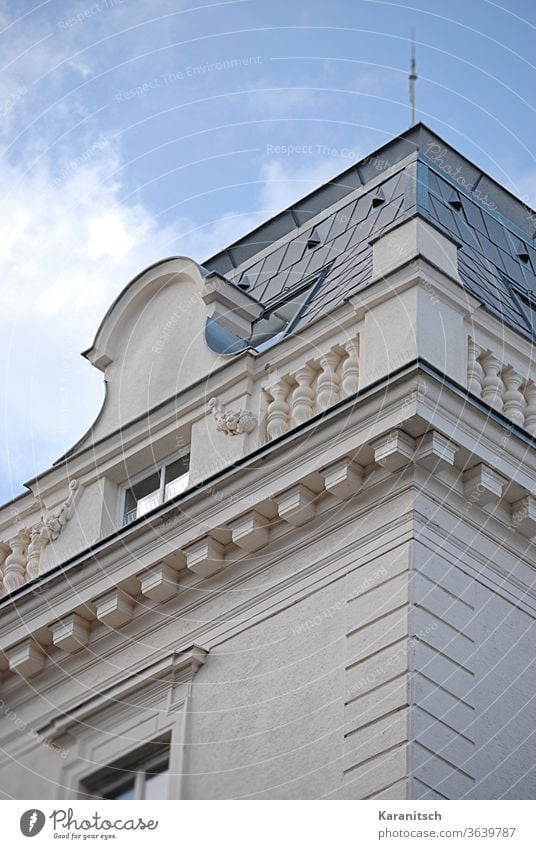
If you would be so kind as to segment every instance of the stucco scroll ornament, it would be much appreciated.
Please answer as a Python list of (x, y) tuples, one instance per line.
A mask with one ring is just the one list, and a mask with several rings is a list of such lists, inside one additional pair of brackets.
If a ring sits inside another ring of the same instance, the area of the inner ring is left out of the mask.
[(49, 542), (57, 540), (65, 526), (73, 514), (75, 494), (79, 488), (79, 483), (76, 479), (69, 483), (69, 495), (65, 501), (59, 508), (48, 515), (41, 518), (40, 522), (31, 528), (30, 539), (27, 552), (28, 558), (26, 570), (27, 579), (30, 580), (38, 576), (40, 572), (40, 563), (42, 552)]
[(216, 429), (228, 435), (232, 436), (251, 433), (257, 425), (257, 417), (250, 411), (242, 409), (237, 411), (233, 410), (224, 411), (222, 404), (215, 398), (211, 398), (208, 403), (208, 408), (211, 412), (216, 422)]

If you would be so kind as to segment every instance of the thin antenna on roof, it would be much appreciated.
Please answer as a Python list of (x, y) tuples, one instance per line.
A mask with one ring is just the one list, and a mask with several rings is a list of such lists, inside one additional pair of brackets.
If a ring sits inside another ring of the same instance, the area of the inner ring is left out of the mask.
[(416, 68), (416, 55), (415, 34), (415, 30), (411, 29), (411, 39), (412, 43), (411, 54), (410, 72), (409, 77), (409, 91), (411, 115), (411, 126), (415, 125), (415, 83), (417, 79)]

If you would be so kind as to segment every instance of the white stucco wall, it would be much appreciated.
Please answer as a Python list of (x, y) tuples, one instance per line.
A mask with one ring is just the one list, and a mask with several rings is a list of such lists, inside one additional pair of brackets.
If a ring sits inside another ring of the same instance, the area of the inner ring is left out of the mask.
[[(444, 300), (434, 301), (419, 268), (397, 269), (397, 257), (381, 269), (394, 275), (341, 309), (343, 335), (324, 325), (308, 348), (293, 338), (246, 367), (239, 357), (214, 382), (222, 401), (258, 414), (258, 428), (248, 437), (223, 433), (206, 409), (208, 378), (182, 394), (179, 405), (169, 397), (218, 365), (202, 341), (204, 309), (194, 297), (191, 333), (176, 333), (155, 353), (154, 335), (166, 322), (184, 280), (161, 281), (121, 315), (95, 356), (110, 378), (108, 398), (94, 434), (100, 438), (167, 397), (169, 407), (103, 441), (42, 477), (46, 503), (57, 507), (68, 492), (67, 472), (82, 478), (73, 518), (43, 556), (42, 582), (4, 607), (0, 727), (0, 785), (17, 798), (73, 798), (83, 777), (149, 736), (171, 731), (174, 769), (184, 776), (169, 789), (172, 798), (532, 798), (536, 794), (530, 701), (535, 685), (533, 658), (534, 625), (532, 545), (512, 522), (512, 506), (521, 496), (531, 502), (526, 525), (536, 527), (536, 505), (530, 501), (535, 470), (525, 441), (443, 380), (420, 371), (388, 381), (389, 373), (422, 357), (463, 387), (467, 381), (468, 341), (478, 323), (443, 279)], [(117, 488), (125, 479), (124, 465), (135, 474), (192, 440), (192, 482), (224, 470), (218, 482), (162, 509), (154, 524), (141, 522), (64, 574), (47, 570), (114, 529)], [(174, 671), (157, 692), (143, 690), (111, 710), (98, 699), (162, 658), (194, 643), (208, 652), (186, 695), (176, 698)], [(340, 373), (324, 369), (322, 420), (308, 421), (296, 389), (313, 352), (315, 382), (327, 351)], [(464, 497), (464, 470), (483, 465), (502, 482), (495, 502), (481, 507)], [(74, 615), (92, 620), (81, 651), (51, 644), (57, 617)], [(342, 344), (360, 338), (359, 396), (338, 392), (346, 378)], [(141, 590), (145, 569), (171, 568), (171, 594), (156, 600)], [(265, 511), (249, 520), (264, 543), (252, 554), (232, 537), (237, 524), (256, 507)], [(10, 653), (31, 636), (40, 659), (27, 682)], [(98, 615), (98, 598), (112, 590), (129, 611), (119, 623)], [(497, 327), (484, 318), (476, 334), (483, 352), (490, 350)], [(438, 428), (440, 451), (419, 455), (421, 437)], [(438, 249), (454, 272), (454, 250), (436, 237), (426, 250)], [(409, 227), (406, 260), (419, 251), (419, 232)], [(231, 464), (266, 443), (265, 452), (233, 470)], [(526, 351), (497, 365), (525, 367)], [(59, 732), (58, 724), (85, 706), (86, 713)], [(371, 383), (385, 379), (375, 396)], [(342, 461), (343, 472), (325, 472)], [(272, 383), (281, 381), (279, 401)], [(429, 470), (439, 455), (442, 468)]]
[[(155, 655), (194, 640), (210, 648), (204, 665), (192, 679), (180, 789), (171, 791), (185, 798), (532, 798), (536, 791), (530, 698), (535, 684), (532, 647), (534, 624), (519, 579), (508, 578), (508, 567), (531, 568), (516, 563), (507, 545), (496, 546), (493, 524), (473, 509), (470, 519), (485, 529), (479, 536), (458, 506), (455, 488), (448, 510), (443, 503), (423, 528), (416, 517), (431, 511), (445, 482), (432, 477), (416, 498), (410, 487), (413, 474), (410, 470), (342, 503), (333, 503), (303, 529), (290, 530), (260, 555), (241, 562), (239, 580), (223, 595), (211, 593), (217, 578), (206, 584), (206, 599), (185, 615), (181, 612), (198, 596), (186, 590), (164, 605), (141, 604), (132, 622), (117, 632), (102, 625), (94, 631), (91, 651), (60, 657), (34, 680), (32, 692), (14, 678), (2, 689), (0, 783), (15, 798), (70, 798), (76, 791), (84, 757), (89, 774), (118, 751), (106, 743), (112, 737), (123, 745), (152, 736), (169, 727), (167, 687), (157, 696), (143, 697), (133, 719), (122, 708), (87, 719), (58, 737), (52, 721), (125, 678), (125, 670), (143, 669)], [(235, 604), (250, 598), (250, 607), (227, 619)], [(57, 749), (34, 737), (43, 727)], [(248, 569), (263, 562), (266, 568), (248, 577)], [(265, 592), (274, 580), (280, 589), (275, 595)]]

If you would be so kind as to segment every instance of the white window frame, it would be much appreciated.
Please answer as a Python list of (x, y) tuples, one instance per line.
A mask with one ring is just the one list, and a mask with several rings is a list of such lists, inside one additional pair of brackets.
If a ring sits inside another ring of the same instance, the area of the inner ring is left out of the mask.
[[(123, 483), (120, 487), (117, 525), (122, 528), (135, 519), (125, 522), (126, 508), (126, 495), (128, 490), (152, 474), (159, 473), (160, 480), (160, 484), (158, 492), (158, 506), (160, 506), (170, 499), (164, 500), (165, 492), (165, 471), (167, 467), (177, 460), (190, 455), (190, 446), (179, 453), (174, 453), (156, 464), (147, 468)], [(189, 469), (185, 476), (191, 474)]]
[[(133, 799), (123, 801), (136, 801), (145, 799), (146, 777), (147, 773), (159, 768), (165, 762), (165, 767), (159, 772), (168, 772), (165, 799), (169, 798), (169, 775), (171, 755), (170, 740), (169, 735), (166, 735), (167, 739), (161, 743), (167, 742), (167, 751), (152, 755), (143, 753), (144, 747), (139, 748), (139, 756), (136, 750), (129, 756), (121, 758), (119, 762), (110, 763), (109, 767), (102, 770), (102, 777), (89, 776), (82, 781), (81, 792), (85, 795), (90, 795), (95, 798), (107, 798), (100, 793), (108, 795), (116, 790), (120, 791), (133, 782)], [(120, 772), (114, 779), (114, 774), (116, 770), (130, 773), (128, 777)], [(109, 776), (107, 779), (107, 770), (109, 770)]]
[(66, 757), (59, 766), (59, 775), (56, 787), (59, 800), (88, 799), (88, 792), (95, 792), (101, 771), (104, 777), (107, 766), (121, 763), (134, 765), (136, 757), (141, 758), (146, 745), (159, 741), (169, 744), (170, 767), (168, 777), (168, 798), (181, 799), (185, 797), (186, 757), (192, 681), (207, 660), (208, 652), (196, 644), (179, 651), (174, 651), (157, 661), (139, 665), (134, 669), (125, 670), (124, 677), (117, 681), (117, 673), (112, 673), (89, 699), (82, 687), (78, 694), (79, 703), (66, 713), (56, 716), (46, 727), (46, 740), (69, 746), (65, 750)]

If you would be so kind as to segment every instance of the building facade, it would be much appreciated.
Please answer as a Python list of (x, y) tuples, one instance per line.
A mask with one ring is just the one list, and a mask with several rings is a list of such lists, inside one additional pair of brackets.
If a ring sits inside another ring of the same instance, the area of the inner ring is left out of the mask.
[(534, 713), (534, 540), (536, 529), (536, 373), (532, 360), (536, 287), (535, 214), (422, 124), (418, 125), (202, 265), (185, 257), (166, 259), (138, 275), (112, 304), (85, 356), (104, 376), (107, 396), (93, 428), (63, 458), (26, 485), (26, 493), (0, 509), (0, 788), (4, 798), (524, 799), (536, 796)]

